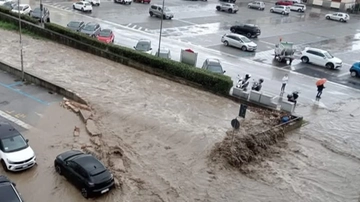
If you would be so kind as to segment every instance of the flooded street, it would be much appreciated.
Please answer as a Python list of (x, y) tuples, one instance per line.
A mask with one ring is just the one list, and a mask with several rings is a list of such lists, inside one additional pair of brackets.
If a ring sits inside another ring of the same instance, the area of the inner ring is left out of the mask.
[[(359, 99), (329, 104), (326, 109), (307, 104), (297, 108), (297, 113), (304, 115), (309, 124), (302, 128), (289, 134), (284, 144), (273, 157), (264, 161), (259, 165), (252, 165), (253, 174), (246, 176), (233, 169), (220, 169), (214, 166), (209, 166), (208, 156), (214, 144), (222, 140), (226, 132), (230, 127), (230, 122), (238, 113), (238, 104), (226, 99), (138, 71), (113, 62), (48, 41), (40, 41), (24, 36), (25, 70), (75, 91), (84, 97), (95, 111), (97, 122), (102, 131), (97, 152), (114, 173), (117, 179), (123, 183), (122, 189), (114, 190), (107, 195), (92, 201), (111, 202), (129, 201), (134, 202), (188, 201), (213, 202), (243, 201), (264, 202), (272, 201), (281, 202), (357, 202), (360, 195), (358, 188), (360, 185), (359, 152), (360, 140), (358, 128), (360, 113)], [(79, 148), (90, 141), (78, 117), (59, 107), (52, 108), (44, 117), (49, 117), (54, 114), (52, 119), (43, 119), (38, 125), (39, 131), (33, 131), (28, 135), (37, 154), (39, 165), (28, 172), (9, 174), (10, 178), (14, 180), (26, 201), (79, 202), (84, 201), (79, 192), (63, 178), (55, 174), (53, 167), (53, 161), (56, 155), (62, 151), (73, 148)], [(18, 38), (11, 32), (0, 30), (2, 36), (0, 53), (3, 61), (18, 67), (20, 62), (18, 57), (13, 57), (14, 53), (19, 51), (18, 46), (3, 46), (15, 42)], [(82, 127), (80, 137), (74, 137), (72, 133), (74, 126)], [(256, 117), (256, 114), (249, 112), (249, 117)], [(50, 135), (42, 131), (53, 131)]]

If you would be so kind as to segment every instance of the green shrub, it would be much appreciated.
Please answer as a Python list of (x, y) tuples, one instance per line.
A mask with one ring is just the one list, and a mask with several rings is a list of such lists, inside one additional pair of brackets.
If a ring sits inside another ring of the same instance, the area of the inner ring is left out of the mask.
[[(20, 14), (20, 18), (23, 20), (27, 21), (34, 24), (39, 24), (38, 20), (32, 18), (28, 15), (26, 15)], [(18, 18), (19, 16), (19, 14), (11, 12), (12, 11), (4, 7), (0, 6), (0, 12), (6, 14), (10, 15), (11, 16)], [(17, 22), (18, 24), (18, 21)]]

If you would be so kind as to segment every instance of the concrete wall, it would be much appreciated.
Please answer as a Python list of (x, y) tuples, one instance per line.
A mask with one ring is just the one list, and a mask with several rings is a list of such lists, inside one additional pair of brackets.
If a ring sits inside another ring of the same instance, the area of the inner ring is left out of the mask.
[[(71, 100), (78, 102), (82, 104), (86, 104), (87, 105), (86, 101), (83, 99), (77, 94), (73, 92), (72, 91), (58, 85), (56, 85), (41, 78), (25, 72), (24, 74), (24, 78), (26, 82), (30, 82), (47, 89), (53, 92), (55, 92)], [(22, 74), (22, 72), (18, 69), (10, 65), (3, 62), (0, 62), (0, 70), (2, 70), (9, 73), (10, 74), (15, 76), (21, 78)]]

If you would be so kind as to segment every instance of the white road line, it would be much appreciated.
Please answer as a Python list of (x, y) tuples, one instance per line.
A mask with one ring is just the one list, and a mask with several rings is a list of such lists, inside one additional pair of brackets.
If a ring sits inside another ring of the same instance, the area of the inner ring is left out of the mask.
[(342, 77), (348, 75), (350, 75), (350, 72), (345, 72), (336, 76), (338, 77)]
[(198, 24), (187, 21), (178, 19), (172, 19), (174, 20), (188, 24), (193, 25), (198, 25)]
[(133, 24), (131, 23), (130, 23), (125, 26), (129, 27)]
[(0, 110), (0, 116), (1, 116), (6, 119), (28, 130), (29, 130), (34, 127), (30, 126), (32, 125), (27, 124), (20, 120)]
[(275, 46), (275, 44), (261, 40), (259, 40), (260, 43), (269, 44), (267, 45)]
[(143, 27), (138, 27), (137, 30), (141, 30), (142, 28)]
[(138, 26), (136, 25), (135, 25), (131, 28), (134, 29)]

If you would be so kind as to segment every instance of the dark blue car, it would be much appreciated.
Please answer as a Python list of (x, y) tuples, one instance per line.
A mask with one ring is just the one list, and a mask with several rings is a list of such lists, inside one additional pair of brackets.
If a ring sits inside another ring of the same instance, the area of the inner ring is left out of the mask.
[(360, 77), (360, 62), (356, 62), (358, 63), (354, 63), (350, 69), (349, 71), (350, 71), (352, 77)]

